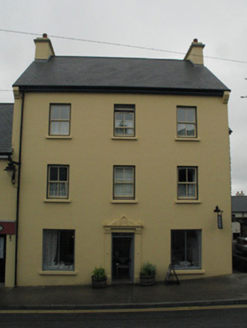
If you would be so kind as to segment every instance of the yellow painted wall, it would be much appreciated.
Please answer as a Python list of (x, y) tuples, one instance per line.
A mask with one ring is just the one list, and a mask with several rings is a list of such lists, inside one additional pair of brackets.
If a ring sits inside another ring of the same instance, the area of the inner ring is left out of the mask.
[[(103, 225), (108, 222), (125, 217), (130, 220), (143, 222), (142, 233), (136, 238), (135, 259), (135, 281), (137, 281), (141, 264), (146, 261), (150, 261), (157, 265), (157, 280), (163, 280), (171, 258), (170, 242), (171, 229), (202, 229), (202, 268), (197, 275), (183, 275), (184, 278), (212, 276), (231, 273), (231, 227), (229, 149), (228, 122), (227, 105), (223, 104), (221, 98), (214, 97), (106, 94), (46, 94), (31, 93), (25, 95), (21, 183), (19, 236), (18, 255), (18, 285), (52, 285), (89, 284), (94, 267), (101, 265), (105, 266), (109, 279), (111, 275), (111, 249), (110, 234), (106, 234)], [(42, 229), (75, 229), (75, 272), (42, 272)], [(117, 204), (112, 201), (113, 165), (136, 165), (136, 204)], [(70, 164), (69, 193), (69, 203), (51, 203), (46, 201), (47, 164)], [(114, 104), (136, 104), (136, 140), (113, 140), (113, 116)], [(177, 203), (177, 166), (192, 166), (198, 166), (199, 200), (193, 204)], [(48, 138), (49, 110), (50, 103), (71, 103), (71, 139)], [(198, 141), (177, 141), (176, 136), (176, 106), (197, 106)], [(216, 214), (213, 210), (217, 204), (223, 211), (223, 231), (217, 228)], [(21, 99), (16, 99), (14, 128), (17, 129), (21, 105)], [(14, 145), (18, 145), (18, 132), (14, 138)]]

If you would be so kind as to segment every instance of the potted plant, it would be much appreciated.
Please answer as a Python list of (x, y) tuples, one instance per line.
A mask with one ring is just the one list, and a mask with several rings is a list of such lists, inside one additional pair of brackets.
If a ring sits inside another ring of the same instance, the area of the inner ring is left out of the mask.
[(107, 283), (107, 276), (105, 272), (105, 269), (101, 267), (96, 267), (93, 272), (92, 279), (92, 287), (95, 288), (102, 288), (106, 287)]
[(140, 276), (140, 284), (144, 286), (147, 286), (154, 285), (155, 282), (156, 266), (149, 262), (145, 262), (147, 263), (144, 263), (141, 269)]

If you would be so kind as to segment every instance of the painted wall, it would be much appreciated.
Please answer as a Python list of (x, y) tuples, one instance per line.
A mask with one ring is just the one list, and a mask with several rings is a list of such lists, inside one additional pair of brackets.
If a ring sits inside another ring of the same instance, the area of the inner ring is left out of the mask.
[[(2, 173), (0, 176), (1, 195), (0, 200), (0, 221), (15, 221), (16, 217), (16, 195), (17, 187), (11, 183), (11, 173), (3, 170), (8, 166), (8, 161), (4, 159), (0, 159), (0, 170)], [(6, 247), (5, 268), (5, 286), (10, 287), (14, 286), (15, 257), (15, 236), (13, 235), (11, 236), (7, 234), (6, 237), (6, 242), (5, 249)]]
[[(111, 231), (136, 232), (135, 245), (135, 279), (137, 283), (141, 264), (149, 260), (157, 266), (157, 280), (163, 280), (171, 259), (171, 229), (202, 229), (202, 270), (180, 272), (183, 278), (214, 276), (231, 273), (231, 235), (229, 142), (227, 105), (223, 104), (221, 98), (213, 97), (109, 94), (39, 94), (34, 93), (25, 95), (21, 182), (19, 238), (18, 251), (18, 285), (51, 285), (90, 284), (92, 271), (97, 266), (105, 266), (110, 282), (111, 274)], [(75, 272), (42, 272), (42, 229), (75, 229)], [(119, 203), (112, 201), (113, 177), (113, 165), (136, 165), (136, 202)], [(70, 165), (69, 182), (69, 202), (50, 202), (46, 200), (47, 180), (47, 164), (66, 164)], [(136, 104), (136, 138), (132, 140), (119, 140), (113, 138), (113, 122), (114, 104)], [(49, 103), (71, 103), (71, 138), (48, 138)], [(199, 200), (194, 202), (177, 202), (177, 167), (181, 166), (198, 166)], [(176, 138), (176, 106), (197, 106), (198, 137), (196, 141), (181, 141)], [(217, 228), (216, 213), (212, 212), (217, 204), (223, 211), (223, 231)], [(17, 132), (20, 118), (21, 99), (16, 99), (15, 107), (14, 128)], [(15, 156), (18, 155), (18, 133), (14, 133)], [(132, 223), (120, 224), (123, 216)], [(117, 227), (111, 222), (118, 220)], [(103, 226), (108, 223), (110, 230)]]

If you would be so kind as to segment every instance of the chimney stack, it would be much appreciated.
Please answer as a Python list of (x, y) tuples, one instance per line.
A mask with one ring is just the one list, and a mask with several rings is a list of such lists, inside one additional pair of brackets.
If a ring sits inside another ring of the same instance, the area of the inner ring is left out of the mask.
[(193, 64), (198, 65), (204, 65), (203, 54), (203, 49), (205, 46), (205, 45), (199, 42), (198, 43), (198, 39), (194, 39), (188, 51), (185, 56), (184, 60), (190, 60)]
[(47, 60), (51, 57), (49, 56), (55, 56), (55, 52), (54, 52), (52, 44), (46, 33), (45, 32), (41, 38), (36, 38), (34, 41), (36, 46), (35, 53), (35, 60)]

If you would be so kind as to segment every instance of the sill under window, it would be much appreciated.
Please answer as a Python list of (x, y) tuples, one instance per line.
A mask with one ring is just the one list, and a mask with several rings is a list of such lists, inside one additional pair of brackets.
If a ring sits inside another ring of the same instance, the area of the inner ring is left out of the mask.
[(69, 199), (54, 199), (50, 198), (52, 199), (44, 199), (44, 202), (47, 203), (69, 203), (72, 201)]
[(139, 202), (135, 199), (128, 199), (130, 200), (122, 199), (112, 199), (111, 202), (113, 204), (136, 204)]
[(196, 142), (200, 142), (201, 140), (197, 137), (190, 138), (188, 137), (189, 138), (181, 137), (175, 137), (175, 141), (183, 141)]
[(39, 275), (48, 275), (55, 276), (60, 275), (60, 276), (62, 275), (71, 276), (75, 276), (79, 273), (76, 271), (69, 271), (63, 270), (65, 271), (61, 270), (62, 271), (58, 270), (40, 270), (39, 273)]
[(178, 204), (201, 204), (201, 200), (199, 199), (190, 199), (192, 200), (188, 199), (178, 199), (180, 200), (176, 200), (175, 203)]
[(46, 135), (45, 138), (48, 139), (65, 139), (69, 140), (73, 138), (72, 137), (71, 135)]
[[(174, 268), (177, 275), (192, 275), (201, 274), (205, 274), (205, 270), (203, 269), (178, 269)], [(174, 274), (172, 271), (171, 274)]]
[(133, 137), (119, 136), (114, 136), (110, 139), (115, 140), (127, 140), (132, 141), (136, 141), (139, 139), (135, 136)]

